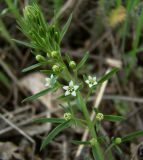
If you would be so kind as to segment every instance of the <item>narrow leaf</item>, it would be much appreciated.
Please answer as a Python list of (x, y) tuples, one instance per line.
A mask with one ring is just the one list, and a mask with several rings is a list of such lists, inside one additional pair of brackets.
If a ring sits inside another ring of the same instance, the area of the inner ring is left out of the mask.
[(76, 70), (78, 70), (83, 67), (83, 66), (87, 60), (89, 56), (89, 52), (86, 52), (84, 56), (78, 65), (77, 64)]
[(39, 63), (32, 65), (22, 70), (22, 72), (27, 72), (36, 68), (42, 66), (42, 63)]
[(121, 116), (111, 115), (104, 115), (104, 120), (106, 120), (114, 122), (121, 121), (125, 120), (125, 118)]
[(27, 42), (21, 41), (20, 40), (12, 39), (13, 41), (21, 45), (23, 45), (30, 48), (35, 48), (33, 45)]
[(82, 141), (72, 140), (71, 142), (74, 144), (79, 145), (83, 145), (81, 144), (85, 145), (89, 145), (91, 143), (87, 141)]
[(2, 82), (5, 86), (9, 88), (10, 86), (10, 82), (8, 78), (4, 73), (0, 71), (0, 82)]
[(61, 33), (61, 40), (62, 40), (69, 27), (71, 23), (72, 17), (72, 13), (69, 18), (68, 19), (68, 20), (64, 26)]
[(68, 127), (70, 121), (67, 121), (59, 125), (50, 132), (48, 136), (44, 139), (42, 143), (41, 148), (42, 149), (52, 140), (53, 140), (54, 137), (58, 134), (64, 129)]
[(65, 119), (59, 118), (38, 118), (33, 120), (36, 122), (45, 123), (49, 122), (52, 123), (61, 123), (65, 122)]
[(120, 69), (116, 68), (113, 68), (110, 72), (106, 74), (102, 77), (101, 78), (98, 82), (100, 84), (109, 79)]
[[(95, 160), (103, 160), (102, 154), (101, 151), (97, 150), (95, 146), (92, 146), (92, 153)], [(99, 154), (99, 152), (100, 152), (100, 153)]]
[(143, 136), (143, 130), (139, 131), (137, 131), (129, 134), (122, 138), (122, 140), (123, 142), (128, 141), (129, 141), (140, 136)]
[(39, 98), (39, 97), (44, 95), (53, 90), (53, 88), (47, 88), (49, 89), (42, 90), (42, 91), (35, 94), (29, 97), (26, 98), (21, 102), (32, 101), (35, 99)]

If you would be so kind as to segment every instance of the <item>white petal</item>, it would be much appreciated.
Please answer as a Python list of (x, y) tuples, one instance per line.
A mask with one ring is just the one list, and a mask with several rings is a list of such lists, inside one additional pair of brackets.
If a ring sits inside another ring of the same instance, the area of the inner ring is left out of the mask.
[(76, 92), (74, 90), (71, 94), (74, 96), (76, 96)]
[(50, 78), (45, 78), (46, 81), (50, 81)]
[(74, 90), (76, 90), (80, 87), (77, 85), (76, 85), (74, 86)]
[(95, 80), (94, 85), (97, 85), (97, 82)]
[(69, 93), (71, 92), (67, 91), (65, 92), (65, 96), (67, 96), (71, 94)]
[(93, 85), (91, 84), (89, 84), (90, 89)]
[(96, 81), (96, 75), (94, 78), (93, 76), (93, 80)]
[(71, 82), (70, 80), (69, 85), (69, 86), (73, 86), (74, 85), (72, 80)]
[(51, 84), (47, 83), (45, 85), (46, 87), (50, 85)]
[(90, 76), (87, 77), (89, 78), (87, 79), (92, 80), (92, 77)]
[(63, 89), (66, 90), (70, 87), (68, 86), (64, 86)]
[(53, 73), (50, 77), (50, 79), (53, 79), (54, 77)]
[(84, 81), (88, 84), (89, 84), (89, 80)]

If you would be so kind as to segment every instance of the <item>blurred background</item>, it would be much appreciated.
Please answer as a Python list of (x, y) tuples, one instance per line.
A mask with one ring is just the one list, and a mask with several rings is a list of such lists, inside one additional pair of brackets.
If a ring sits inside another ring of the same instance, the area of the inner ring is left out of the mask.
[[(40, 0), (0, 0), (0, 160), (72, 160), (92, 160), (89, 148), (85, 146), (80, 153), (78, 146), (72, 145), (70, 141), (77, 138), (82, 139), (84, 132), (83, 128), (73, 129), (67, 129), (63, 132), (51, 143), (43, 150), (39, 151), (41, 142), (44, 136), (55, 126), (51, 124), (41, 124), (33, 123), (33, 119), (48, 116), (60, 117), (64, 114), (54, 99), (55, 95), (48, 94), (31, 103), (20, 103), (24, 98), (40, 91), (44, 88), (44, 81), (45, 75), (35, 70), (26, 73), (22, 73), (22, 69), (35, 63), (35, 59), (32, 54), (30, 49), (11, 40), (16, 39), (22, 41), (27, 42), (26, 38), (19, 30), (17, 26), (16, 20), (22, 13), (23, 8), (27, 5), (37, 1), (43, 12), (46, 20), (50, 23), (54, 15), (60, 16), (60, 25), (63, 26), (71, 13), (73, 13), (73, 17), (71, 25), (62, 43), (61, 47), (63, 54), (67, 53), (72, 56), (75, 61), (79, 62), (84, 55), (86, 51), (90, 51), (88, 62), (80, 74), (90, 73), (97, 75), (97, 78), (103, 75), (109, 69), (113, 67), (120, 68), (119, 72), (101, 88), (97, 89), (96, 95), (91, 97), (91, 104), (98, 104), (100, 109), (104, 113), (126, 116), (127, 120), (120, 123), (116, 123), (104, 122), (102, 132), (110, 137), (117, 136), (122, 136), (134, 131), (143, 129), (143, 78), (143, 36), (142, 32), (143, 24), (143, 0)], [(143, 147), (142, 142), (143, 138), (139, 138), (131, 142), (121, 144), (120, 151), (114, 150), (115, 160), (143, 160)]]

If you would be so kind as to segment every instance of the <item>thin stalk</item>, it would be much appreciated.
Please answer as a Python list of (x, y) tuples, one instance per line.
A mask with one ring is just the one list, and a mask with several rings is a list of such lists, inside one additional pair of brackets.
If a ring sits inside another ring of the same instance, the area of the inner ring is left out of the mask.
[[(90, 116), (86, 106), (84, 103), (81, 107), (82, 109), (82, 111), (87, 122), (88, 128), (90, 133), (93, 138), (97, 139), (97, 136), (95, 131), (94, 126), (91, 120), (90, 121)], [(95, 147), (98, 155), (96, 156), (98, 156), (98, 160), (103, 160), (103, 155), (101, 149), (99, 145), (99, 143), (95, 144)]]

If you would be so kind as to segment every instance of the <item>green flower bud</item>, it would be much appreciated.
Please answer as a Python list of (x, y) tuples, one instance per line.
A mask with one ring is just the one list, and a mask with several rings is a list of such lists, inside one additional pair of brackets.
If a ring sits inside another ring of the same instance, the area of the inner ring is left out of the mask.
[(75, 61), (71, 61), (69, 62), (69, 66), (71, 69), (75, 69), (76, 68), (76, 64)]
[(120, 137), (116, 137), (118, 138), (115, 138), (114, 142), (115, 144), (119, 144), (122, 143), (122, 139)]
[(59, 73), (61, 70), (62, 69), (58, 66), (56, 65), (55, 64), (52, 68), (53, 71), (57, 73)]
[(52, 51), (51, 54), (52, 58), (54, 58), (58, 57), (58, 52), (56, 51)]
[(97, 143), (97, 139), (95, 138), (93, 138), (89, 141), (92, 146), (96, 145)]
[(44, 62), (46, 60), (45, 57), (44, 57), (41, 55), (36, 55), (36, 60), (39, 62)]
[(104, 119), (104, 115), (101, 113), (97, 113), (96, 118), (97, 121), (102, 121)]
[(71, 113), (65, 113), (64, 115), (64, 119), (67, 121), (71, 119), (72, 117)]

